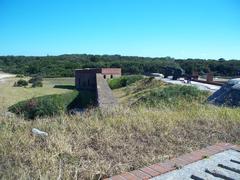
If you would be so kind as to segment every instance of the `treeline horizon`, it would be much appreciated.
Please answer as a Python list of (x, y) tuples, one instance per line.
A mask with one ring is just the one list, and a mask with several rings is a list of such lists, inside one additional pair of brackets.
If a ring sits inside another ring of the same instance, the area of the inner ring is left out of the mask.
[(74, 76), (74, 69), (85, 68), (115, 67), (119, 67), (122, 68), (124, 74), (136, 74), (157, 73), (161, 73), (169, 75), (173, 74), (175, 69), (181, 70), (186, 73), (184, 74), (191, 75), (194, 70), (195, 71), (202, 75), (209, 72), (213, 72), (214, 75), (223, 76), (236, 76), (240, 75), (240, 60), (226, 60), (222, 58), (217, 60), (213, 59), (202, 59), (198, 58), (178, 59), (170, 57), (159, 57), (154, 58), (150, 57), (130, 56), (112, 55), (101, 55), (79, 54), (63, 54), (65, 55), (49, 56), (0, 56), (0, 70), (10, 73), (19, 74), (30, 76), (38, 74), (44, 77), (70, 77)]

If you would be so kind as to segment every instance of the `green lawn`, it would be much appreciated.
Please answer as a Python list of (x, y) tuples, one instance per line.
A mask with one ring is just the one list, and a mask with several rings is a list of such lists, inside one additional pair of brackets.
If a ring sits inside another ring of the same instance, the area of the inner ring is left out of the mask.
[[(0, 83), (0, 110), (5, 110), (10, 106), (20, 101), (32, 98), (33, 97), (37, 97), (45, 95), (56, 94), (60, 94), (72, 91), (71, 86), (75, 85), (74, 84), (74, 78), (55, 78), (49, 79), (51, 78), (44, 79), (43, 83), (43, 87), (31, 88), (30, 86), (25, 88), (23, 87), (13, 87), (14, 82), (20, 79), (18, 78), (11, 78), (1, 82)], [(59, 88), (54, 88), (54, 86), (56, 86)]]

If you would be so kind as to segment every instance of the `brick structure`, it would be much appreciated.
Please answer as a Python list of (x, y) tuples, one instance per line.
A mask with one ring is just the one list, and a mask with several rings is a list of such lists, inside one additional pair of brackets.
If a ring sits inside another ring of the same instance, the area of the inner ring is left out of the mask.
[(112, 92), (105, 79), (107, 79), (121, 76), (121, 69), (119, 68), (93, 68), (91, 69), (79, 69), (75, 70), (75, 81), (76, 89), (79, 90), (83, 90), (94, 91), (96, 94), (96, 98), (97, 96), (96, 102), (99, 108), (104, 111), (113, 109), (117, 106), (117, 101)]
[(213, 82), (213, 73), (207, 73), (207, 79), (206, 77), (207, 82)]
[(185, 166), (209, 157), (218, 153), (228, 150), (234, 150), (240, 152), (240, 146), (235, 145), (227, 143), (218, 143), (218, 144), (211, 146), (209, 146), (200, 150), (185, 154), (162, 163), (158, 163), (136, 170), (130, 172), (126, 172), (106, 179), (105, 180), (145, 180), (154, 178), (177, 169), (180, 169)]
[(75, 70), (75, 81), (76, 89), (79, 90), (95, 90), (97, 89), (96, 82), (96, 74), (98, 74), (102, 75), (104, 79), (107, 79), (121, 76), (121, 68), (93, 68), (89, 69), (79, 69)]
[(101, 68), (101, 72), (100, 72), (103, 76), (104, 79), (109, 79), (115, 77), (120, 77), (121, 75), (121, 68)]
[(192, 76), (193, 80), (198, 80), (199, 76), (198, 72), (194, 71), (193, 70)]

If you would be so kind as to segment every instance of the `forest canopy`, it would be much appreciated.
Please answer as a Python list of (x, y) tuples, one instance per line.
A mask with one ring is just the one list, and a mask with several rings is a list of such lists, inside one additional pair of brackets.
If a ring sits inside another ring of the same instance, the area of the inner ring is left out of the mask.
[(124, 74), (144, 74), (154, 72), (168, 74), (169, 69), (180, 69), (184, 70), (186, 74), (190, 74), (194, 71), (198, 71), (200, 75), (208, 72), (212, 72), (216, 75), (229, 76), (235, 76), (240, 74), (240, 61), (236, 60), (225, 60), (222, 58), (218, 60), (189, 59), (176, 59), (169, 57), (155, 58), (143, 57), (131, 56), (109, 55), (101, 55), (73, 54), (70, 55), (50, 56), (0, 56), (0, 70), (10, 73), (18, 74), (31, 75), (40, 75), (43, 77), (69, 77), (74, 76), (74, 69), (83, 68), (115, 67), (119, 67), (122, 68)]

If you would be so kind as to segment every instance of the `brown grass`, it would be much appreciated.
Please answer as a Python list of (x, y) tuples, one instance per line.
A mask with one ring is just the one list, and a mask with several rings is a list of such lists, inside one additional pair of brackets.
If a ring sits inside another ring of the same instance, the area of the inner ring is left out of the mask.
[[(96, 110), (91, 110), (79, 116), (71, 116), (63, 115), (50, 119), (39, 120), (32, 122), (26, 121), (20, 118), (0, 116), (0, 178), (3, 179), (54, 179), (58, 178), (67, 179), (97, 179), (142, 167), (157, 162), (159, 162), (186, 152), (192, 151), (219, 142), (240, 143), (240, 113), (239, 109), (220, 108), (207, 105), (192, 104), (184, 105), (181, 109), (172, 109), (167, 107), (162, 109), (141, 107), (131, 108), (120, 108), (111, 114), (101, 114)], [(31, 128), (38, 128), (49, 133), (48, 137), (44, 139), (37, 137), (31, 135)]]

